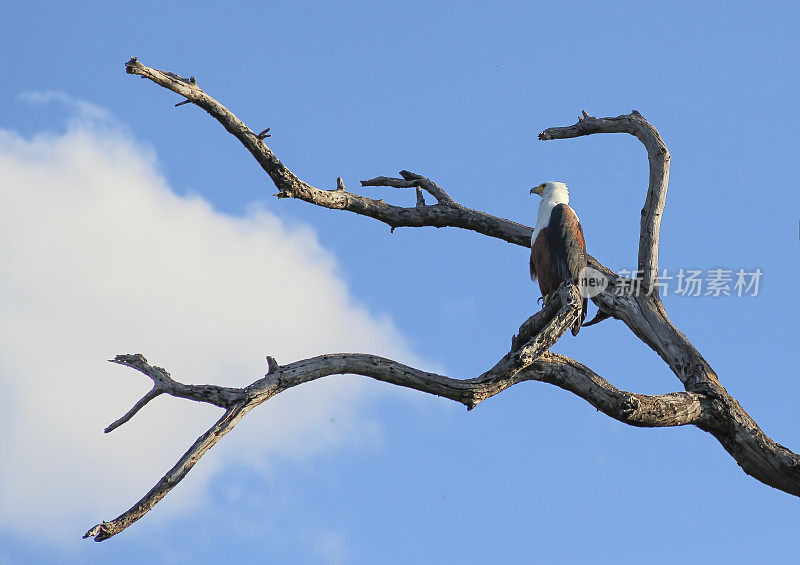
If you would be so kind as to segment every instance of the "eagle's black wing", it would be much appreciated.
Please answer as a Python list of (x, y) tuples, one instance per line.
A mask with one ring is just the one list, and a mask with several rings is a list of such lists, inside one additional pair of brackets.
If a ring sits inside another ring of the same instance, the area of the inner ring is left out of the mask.
[[(570, 280), (581, 289), (581, 282), (578, 278), (581, 271), (587, 264), (585, 243), (582, 228), (574, 211), (567, 204), (558, 204), (553, 208), (547, 230), (548, 240), (552, 256), (553, 265), (559, 282)], [(581, 315), (572, 331), (573, 335), (577, 334), (581, 324), (586, 316), (587, 302), (584, 298)]]

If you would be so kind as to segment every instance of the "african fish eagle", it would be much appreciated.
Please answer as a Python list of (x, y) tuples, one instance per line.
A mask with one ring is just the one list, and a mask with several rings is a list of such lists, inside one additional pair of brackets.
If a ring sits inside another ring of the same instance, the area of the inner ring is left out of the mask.
[[(585, 243), (582, 228), (575, 212), (569, 205), (568, 187), (562, 182), (545, 182), (530, 190), (530, 194), (538, 194), (542, 199), (539, 206), (537, 220), (531, 240), (530, 272), (532, 280), (538, 279), (540, 290), (545, 301), (565, 281), (573, 281), (584, 297), (579, 276), (587, 264)], [(572, 334), (577, 335), (587, 313), (587, 299), (583, 297), (581, 313), (572, 328)]]

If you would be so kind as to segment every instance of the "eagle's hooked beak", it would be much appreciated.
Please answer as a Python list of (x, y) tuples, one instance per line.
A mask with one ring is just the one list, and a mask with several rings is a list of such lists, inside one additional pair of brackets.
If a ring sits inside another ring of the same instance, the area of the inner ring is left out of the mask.
[(545, 184), (543, 183), (535, 187), (530, 190), (530, 194), (535, 194), (539, 195), (541, 194), (541, 190), (544, 188)]

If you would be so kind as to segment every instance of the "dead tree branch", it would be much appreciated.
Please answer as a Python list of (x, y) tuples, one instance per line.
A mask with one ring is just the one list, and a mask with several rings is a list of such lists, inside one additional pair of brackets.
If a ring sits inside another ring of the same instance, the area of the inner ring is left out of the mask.
[[(561, 286), (555, 305), (531, 317), (520, 330), (520, 336), (534, 326), (543, 330), (533, 335), (517, 350), (513, 350), (488, 371), (476, 378), (456, 379), (418, 369), (376, 355), (343, 353), (323, 355), (282, 366), (270, 362), (270, 373), (243, 389), (224, 388), (225, 414), (207, 431), (201, 435), (170, 471), (137, 503), (115, 519), (95, 525), (83, 537), (103, 541), (124, 530), (143, 516), (180, 482), (203, 455), (231, 430), (247, 412), (285, 390), (324, 377), (337, 374), (356, 374), (453, 400), (470, 408), (522, 381), (538, 381), (550, 383), (572, 392), (615, 419), (635, 426), (648, 427), (676, 426), (699, 423), (705, 418), (709, 408), (701, 395), (684, 392), (652, 396), (620, 391), (586, 367), (567, 357), (545, 351), (573, 324), (577, 313), (578, 294), (575, 286)], [(205, 385), (169, 386), (167, 393), (177, 397), (221, 405), (219, 391)], [(162, 368), (151, 366), (141, 354), (117, 356), (112, 362), (132, 367), (151, 377), (166, 375), (171, 383), (175, 383)]]
[[(717, 375), (684, 334), (671, 323), (654, 287), (657, 282), (659, 233), (669, 177), (670, 154), (656, 129), (636, 111), (616, 118), (594, 118), (584, 112), (575, 125), (544, 130), (539, 139), (563, 139), (598, 133), (628, 133), (637, 137), (647, 149), (650, 168), (648, 189), (641, 221), (638, 263), (641, 292), (628, 295), (615, 292), (619, 285), (628, 283), (591, 257), (589, 263), (609, 277), (610, 285), (593, 299), (602, 312), (597, 319), (612, 317), (625, 323), (637, 337), (658, 353), (684, 386), (685, 392), (651, 396), (621, 391), (577, 361), (548, 350), (575, 320), (579, 298), (573, 286), (564, 284), (543, 309), (526, 321), (513, 338), (511, 351), (481, 376), (469, 379), (456, 379), (410, 367), (392, 360), (368, 354), (327, 354), (281, 366), (270, 357), (268, 374), (243, 389), (177, 383), (161, 368), (150, 366), (142, 355), (120, 355), (113, 361), (141, 371), (153, 380), (155, 386), (126, 414), (108, 427), (107, 432), (129, 421), (143, 405), (162, 393), (195, 401), (208, 402), (226, 410), (222, 417), (198, 440), (142, 500), (114, 520), (93, 526), (85, 535), (99, 541), (115, 535), (143, 516), (186, 475), (195, 463), (251, 409), (288, 388), (334, 374), (356, 374), (457, 401), (469, 408), (513, 385), (528, 380), (546, 382), (572, 392), (611, 417), (633, 426), (654, 427), (693, 425), (712, 434), (747, 473), (766, 484), (800, 497), (800, 456), (770, 439), (720, 384)], [(301, 180), (280, 161), (265, 144), (263, 133), (256, 135), (230, 111), (198, 87), (194, 79), (147, 67), (134, 58), (126, 63), (127, 73), (143, 76), (204, 109), (243, 144), (278, 188), (278, 197), (293, 197), (321, 207), (348, 211), (382, 221), (392, 227), (459, 227), (525, 247), (530, 245), (531, 227), (462, 206), (431, 180), (419, 174), (401, 171), (401, 178), (380, 177), (362, 182), (362, 186), (385, 186), (416, 189), (416, 205), (404, 208), (349, 192), (339, 178), (335, 190), (321, 190)], [(428, 206), (422, 191), (428, 192), (437, 202)]]

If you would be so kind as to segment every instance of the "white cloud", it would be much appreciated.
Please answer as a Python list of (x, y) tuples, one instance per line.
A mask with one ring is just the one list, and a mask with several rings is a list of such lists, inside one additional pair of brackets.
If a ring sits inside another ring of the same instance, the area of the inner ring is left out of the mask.
[[(199, 197), (177, 197), (157, 171), (155, 156), (112, 123), (104, 110), (53, 93), (24, 95), (28, 102), (64, 101), (79, 111), (64, 134), (44, 133), (28, 138), (0, 128), (0, 387), (0, 457), (0, 527), (22, 534), (75, 537), (100, 520), (113, 518), (143, 495), (220, 413), (217, 408), (160, 396), (123, 427), (106, 436), (101, 430), (128, 409), (152, 384), (141, 374), (105, 362), (116, 354), (140, 352), (184, 382), (244, 385), (263, 375), (267, 353), (284, 362), (329, 351), (371, 351), (416, 363), (390, 321), (371, 314), (353, 300), (337, 272), (335, 262), (308, 227), (288, 227), (264, 209), (254, 208), (245, 218), (222, 215)], [(249, 414), (234, 432), (204, 458), (184, 482), (160, 504), (150, 521), (197, 505), (210, 475), (230, 461), (266, 466), (272, 456), (304, 457), (342, 445), (375, 441), (380, 431), (357, 410), (371, 389), (362, 378), (338, 377), (291, 390)]]
[(29, 104), (42, 105), (54, 103), (59, 103), (73, 112), (70, 118), (70, 126), (79, 128), (91, 122), (94, 128), (103, 123), (119, 129), (121, 124), (115, 122), (110, 112), (106, 109), (84, 100), (74, 98), (61, 91), (47, 91), (45, 92), (24, 92), (18, 95), (18, 99)]

